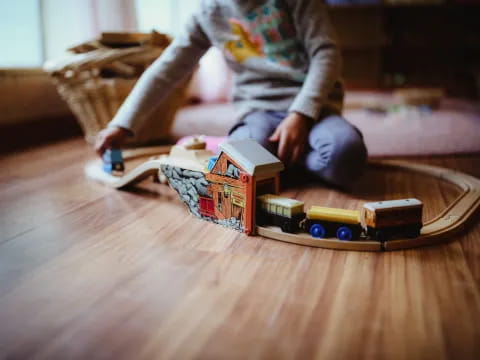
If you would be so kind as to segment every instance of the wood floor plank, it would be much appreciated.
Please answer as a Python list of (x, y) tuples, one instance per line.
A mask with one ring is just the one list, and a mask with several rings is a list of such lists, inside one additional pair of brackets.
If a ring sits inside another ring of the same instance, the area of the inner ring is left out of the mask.
[[(87, 181), (82, 176), (82, 164), (90, 155), (82, 141), (74, 140), (0, 158), (0, 199), (0, 358), (77, 359), (93, 358), (98, 359), (225, 359), (477, 359), (480, 351), (480, 230), (478, 217), (450, 243), (439, 246), (385, 253), (363, 253), (304, 247), (256, 237), (250, 237), (190, 216), (174, 191), (148, 181), (126, 191), (115, 191)], [(364, 202), (395, 197), (417, 196), (425, 202), (425, 219), (432, 218), (458, 195), (458, 189), (439, 180), (397, 171), (371, 169), (349, 194), (313, 184), (284, 190), (284, 195), (303, 199), (307, 206), (315, 204), (355, 209)], [(457, 169), (480, 177), (479, 156), (468, 156), (414, 160)]]

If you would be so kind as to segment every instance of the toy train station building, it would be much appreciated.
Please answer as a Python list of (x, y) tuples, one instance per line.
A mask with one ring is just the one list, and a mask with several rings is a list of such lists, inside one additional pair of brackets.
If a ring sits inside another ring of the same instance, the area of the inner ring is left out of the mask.
[(279, 174), (284, 168), (282, 162), (255, 141), (248, 139), (244, 140), (226, 142), (220, 145), (220, 154), (208, 173), (204, 175), (209, 184), (207, 189), (211, 197), (203, 197), (199, 198), (200, 206), (200, 212), (202, 216), (207, 216), (223, 221), (234, 218), (241, 224), (245, 233), (254, 234), (256, 225), (255, 218), (256, 197), (263, 194), (279, 194)]

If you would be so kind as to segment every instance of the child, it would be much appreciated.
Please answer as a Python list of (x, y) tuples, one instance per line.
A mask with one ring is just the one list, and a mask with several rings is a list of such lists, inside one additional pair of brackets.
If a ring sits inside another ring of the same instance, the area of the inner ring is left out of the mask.
[(339, 81), (341, 61), (333, 30), (321, 0), (199, 0), (200, 6), (188, 23), (186, 29), (145, 72), (107, 129), (103, 130), (98, 136), (96, 148), (100, 155), (107, 148), (120, 145), (141, 126), (147, 116), (178, 82), (192, 72), (202, 55), (213, 45), (222, 50), (229, 66), (235, 73), (233, 100), (239, 113), (239, 122), (229, 131), (229, 139), (253, 138), (280, 158), (287, 166), (300, 165), (332, 185), (347, 187), (363, 170), (367, 155), (361, 133), (340, 116), (343, 97), (343, 89)]

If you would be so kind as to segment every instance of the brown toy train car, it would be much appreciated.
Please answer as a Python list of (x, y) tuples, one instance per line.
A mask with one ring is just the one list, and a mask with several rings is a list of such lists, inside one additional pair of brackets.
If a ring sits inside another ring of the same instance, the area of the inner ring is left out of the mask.
[(415, 237), (419, 236), (422, 225), (422, 218), (423, 204), (419, 199), (409, 198), (410, 199), (392, 200), (388, 201), (372, 202), (364, 204), (361, 219), (362, 225), (367, 235), (380, 241), (384, 241), (393, 236), (398, 236)]

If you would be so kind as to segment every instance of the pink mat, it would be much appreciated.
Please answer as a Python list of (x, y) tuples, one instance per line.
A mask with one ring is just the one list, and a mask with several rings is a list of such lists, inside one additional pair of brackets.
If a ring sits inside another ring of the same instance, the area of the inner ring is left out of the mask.
[(364, 136), (367, 147), (371, 156), (391, 156), (436, 155), (470, 153), (480, 153), (480, 105), (460, 100), (447, 99), (442, 102), (440, 109), (430, 112), (424, 112), (416, 110), (405, 110), (395, 113), (379, 114), (364, 110), (347, 110), (343, 113), (347, 119), (361, 130)]
[[(446, 155), (444, 154), (480, 153), (480, 105), (461, 100), (445, 99), (438, 110), (429, 113), (414, 111), (402, 111), (397, 113), (379, 114), (360, 109), (345, 109), (344, 116), (362, 131), (370, 156), (376, 157), (383, 156)], [(200, 134), (219, 136), (225, 135), (233, 124), (235, 116), (232, 104), (215, 104), (191, 106), (182, 109), (179, 113), (173, 131), (174, 135), (178, 137)], [(347, 103), (357, 101), (362, 97), (362, 93), (349, 93), (347, 97)], [(389, 102), (389, 97), (385, 96), (385, 101)]]

